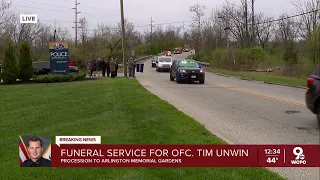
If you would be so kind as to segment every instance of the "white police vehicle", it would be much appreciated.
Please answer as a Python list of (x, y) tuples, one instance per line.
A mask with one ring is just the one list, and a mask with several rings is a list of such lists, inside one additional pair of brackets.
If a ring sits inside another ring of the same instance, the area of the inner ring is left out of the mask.
[(172, 61), (173, 61), (171, 56), (159, 56), (158, 58), (157, 56), (156, 65), (156, 70), (157, 72), (164, 71), (170, 71), (171, 65), (172, 65)]

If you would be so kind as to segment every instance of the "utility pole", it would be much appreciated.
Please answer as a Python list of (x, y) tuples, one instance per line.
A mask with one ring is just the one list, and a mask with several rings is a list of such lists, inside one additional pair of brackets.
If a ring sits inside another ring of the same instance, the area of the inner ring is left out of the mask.
[(254, 47), (256, 38), (255, 33), (256, 35), (255, 31), (256, 33), (255, 24), (255, 17), (254, 4), (255, 0), (251, 0), (252, 5), (251, 9), (252, 7), (252, 44)]
[(56, 41), (56, 18), (54, 21), (54, 37), (53, 38), (55, 43)]
[(197, 61), (200, 61), (200, 42), (202, 38), (201, 35), (201, 17), (199, 14), (198, 19), (198, 36), (196, 46), (196, 48), (197, 58), (198, 56)]
[(77, 8), (79, 4), (82, 4), (77, 2), (79, 1), (75, 0), (75, 7), (71, 9), (74, 9), (75, 11), (75, 23), (74, 21), (75, 25), (73, 28), (75, 28), (75, 47), (77, 47), (77, 43), (78, 33), (78, 23), (79, 23), (77, 19), (77, 15), (82, 12), (78, 12), (78, 9)]
[(122, 47), (123, 61), (124, 73), (124, 77), (127, 77), (127, 63), (125, 57), (125, 32), (124, 19), (123, 0), (120, 0), (121, 17), (122, 35)]
[(150, 49), (152, 54), (153, 52), (153, 23), (155, 21), (153, 21), (151, 16), (151, 25), (150, 23), (151, 27), (151, 32), (150, 37), (151, 42), (150, 45), (151, 43)]
[(226, 35), (226, 39), (227, 43), (226, 41), (227, 47), (227, 53), (228, 61), (231, 61), (231, 53), (230, 42), (229, 38), (230, 30), (230, 22), (229, 15), (230, 14), (226, 13), (226, 29), (225, 27)]
[(185, 38), (184, 37), (185, 29), (184, 20), (183, 22), (182, 31), (183, 45), (183, 49), (185, 45)]
[(319, 27), (320, 23), (320, 15), (319, 11), (320, 7), (320, 0), (318, 0), (317, 3), (317, 14), (318, 20), (317, 22), (319, 23), (316, 23), (317, 29), (316, 27), (316, 31), (318, 38), (318, 60), (320, 57), (320, 31)]
[(246, 43), (247, 48), (250, 42), (249, 41), (249, 37), (248, 22), (248, 4), (247, 0), (245, 0), (245, 13), (244, 11), (245, 17), (245, 26), (246, 36), (245, 34), (246, 39), (245, 37)]
[[(231, 61), (232, 60), (231, 51), (229, 36), (230, 32), (230, 20), (229, 15), (228, 13), (224, 13), (226, 14), (223, 16), (219, 16), (219, 18), (224, 20), (226, 24), (226, 26), (224, 30), (225, 30), (226, 39), (227, 51), (227, 59), (228, 57), (227, 62), (228, 60), (227, 64), (229, 64)], [(229, 6), (227, 6), (226, 12), (230, 12), (229, 11)], [(235, 60), (233, 60), (234, 66), (235, 68)], [(227, 2), (228, 4), (228, 1)]]

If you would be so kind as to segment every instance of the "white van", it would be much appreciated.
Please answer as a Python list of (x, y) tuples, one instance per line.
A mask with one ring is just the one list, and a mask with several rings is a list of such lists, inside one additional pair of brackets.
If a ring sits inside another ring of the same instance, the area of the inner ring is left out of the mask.
[(157, 72), (164, 71), (169, 71), (171, 67), (172, 63), (172, 57), (168, 56), (160, 56), (157, 58), (156, 65), (156, 70)]

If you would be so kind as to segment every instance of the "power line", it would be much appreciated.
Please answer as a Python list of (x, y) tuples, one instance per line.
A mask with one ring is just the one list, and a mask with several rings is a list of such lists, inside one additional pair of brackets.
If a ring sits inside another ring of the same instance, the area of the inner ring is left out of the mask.
[[(81, 3), (87, 7), (98, 10), (99, 11), (112, 15), (116, 16), (120, 16), (120, 14), (116, 14), (110, 13), (105, 10), (100, 9), (96, 7), (94, 7), (88, 4), (84, 3)], [(73, 2), (73, 0), (65, 0), (63, 1)]]
[(65, 21), (61, 20), (63, 21), (59, 20), (60, 21), (56, 20), (40, 20), (40, 22), (72, 22), (73, 23), (75, 21)]
[(62, 10), (54, 9), (40, 8), (27, 6), (21, 5), (14, 5), (20, 7), (24, 7), (34, 9), (46, 10), (53, 11), (63, 12), (67, 12), (71, 13), (73, 11), (69, 11), (65, 10), (66, 11)]
[[(276, 19), (265, 21), (257, 23), (255, 23), (255, 25), (259, 25), (269, 23), (275, 22), (287, 19), (289, 19), (301, 16), (308, 14), (313, 13), (320, 10), (320, 9), (316, 9), (316, 10), (309, 11), (304, 13), (297, 14), (289, 16)], [(164, 23), (153, 24), (153, 26), (169, 25), (173, 24), (177, 24), (193, 22), (193, 20), (187, 20), (183, 21), (180, 21)], [(151, 25), (149, 24), (145, 25), (143, 25), (133, 26), (137, 28), (140, 27), (147, 27)], [(210, 19), (214, 19), (212, 18), (207, 18)], [(44, 8), (39, 8), (42, 9)], [(60, 11), (62, 10), (57, 10)], [(45, 20), (48, 21), (50, 20)], [(96, 29), (91, 29), (94, 30)], [(26, 7), (25, 5), (24, 7)], [(50, 10), (52, 10), (51, 8)], [(69, 12), (68, 10), (67, 12)]]
[(53, 7), (57, 7), (66, 9), (70, 9), (67, 7), (63, 6), (59, 6), (45, 3), (41, 2), (37, 2), (28, 0), (23, 0), (25, 1), (32, 2), (30, 3), (40, 4), (47, 5)]
[(255, 25), (257, 25), (269, 23), (280, 21), (293, 18), (301, 16), (312, 13), (319, 11), (320, 9), (315, 9), (317, 10), (314, 10), (303, 13), (298, 14), (285, 17), (272, 20), (260, 22), (261, 23), (255, 23)]
[[(44, 10), (51, 11), (64, 12), (73, 13), (73, 11), (72, 10), (68, 10), (54, 9), (43, 8), (33, 7), (21, 5), (16, 5), (16, 4), (13, 6), (24, 7), (34, 9)], [(101, 19), (105, 19), (105, 17), (101, 17), (87, 12), (82, 12), (82, 13), (87, 15), (96, 17)], [(61, 8), (65, 8), (67, 7), (58, 6), (54, 6), (57, 7)], [(49, 5), (51, 4), (46, 4)]]
[(193, 20), (188, 20), (190, 21), (180, 21), (167, 23), (153, 24), (156, 26), (166, 25), (177, 24), (185, 23), (189, 22), (193, 22)]

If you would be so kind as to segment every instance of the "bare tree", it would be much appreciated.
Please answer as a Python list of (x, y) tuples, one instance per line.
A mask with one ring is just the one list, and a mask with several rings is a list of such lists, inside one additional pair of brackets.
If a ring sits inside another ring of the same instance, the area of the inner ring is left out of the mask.
[(288, 48), (294, 45), (294, 43), (297, 38), (297, 32), (298, 34), (294, 21), (291, 19), (284, 19), (289, 16), (286, 14), (284, 14), (279, 17), (284, 18), (278, 22), (278, 29), (276, 33), (276, 39), (282, 43), (283, 43), (284, 48)]
[(5, 23), (7, 22), (8, 18), (12, 17), (10, 16), (12, 15), (8, 14), (8, 11), (12, 5), (12, 2), (7, 0), (1, 0), (0, 3), (0, 26)]
[(83, 57), (84, 57), (86, 53), (85, 50), (86, 52), (85, 46), (87, 42), (89, 37), (88, 22), (86, 18), (84, 17), (79, 20), (80, 36), (82, 47), (82, 53)]
[(272, 33), (274, 32), (274, 23), (270, 20), (272, 20), (272, 17), (268, 17), (261, 13), (256, 17), (256, 21), (258, 25), (256, 25), (256, 34), (259, 41), (259, 43), (263, 49), (267, 49), (267, 46), (272, 37)]
[(199, 3), (194, 3), (193, 5), (189, 7), (189, 11), (193, 13), (194, 13), (193, 19), (193, 23), (191, 25), (192, 29), (191, 32), (192, 36), (191, 36), (193, 41), (195, 42), (195, 48), (197, 55), (199, 61), (200, 58), (200, 50), (202, 39), (202, 30), (201, 30), (203, 23), (202, 17), (205, 16), (204, 10), (206, 9), (206, 6), (198, 4)]
[[(292, 3), (294, 4), (296, 11), (300, 14), (302, 14), (299, 18), (298, 26), (299, 30), (299, 34), (304, 40), (305, 41), (312, 41), (312, 37), (311, 37), (313, 33), (319, 25), (318, 18), (320, 14), (319, 11), (319, 1), (317, 0), (296, 0), (296, 1)], [(308, 50), (312, 59), (313, 63), (317, 61), (317, 53), (319, 49), (315, 46), (309, 46)], [(312, 13), (307, 13), (310, 12)]]
[[(104, 24), (99, 24), (97, 30), (95, 30), (95, 36), (99, 37), (100, 38), (100, 42), (103, 48), (101, 49), (101, 53), (100, 54), (108, 57), (109, 58), (116, 55), (121, 49), (121, 35), (119, 29), (116, 27), (109, 26)], [(104, 52), (104, 51), (103, 47), (108, 49), (108, 52)]]
[[(317, 0), (297, 0), (293, 2), (297, 12), (300, 14), (302, 14), (299, 18), (299, 27), (298, 25), (299, 30), (299, 34), (306, 40), (310, 37), (313, 31), (314, 31), (317, 26), (318, 22), (317, 21), (319, 14), (318, 10), (317, 10), (319, 6), (318, 2), (320, 2)], [(311, 12), (312, 13), (307, 13), (307, 12)]]

